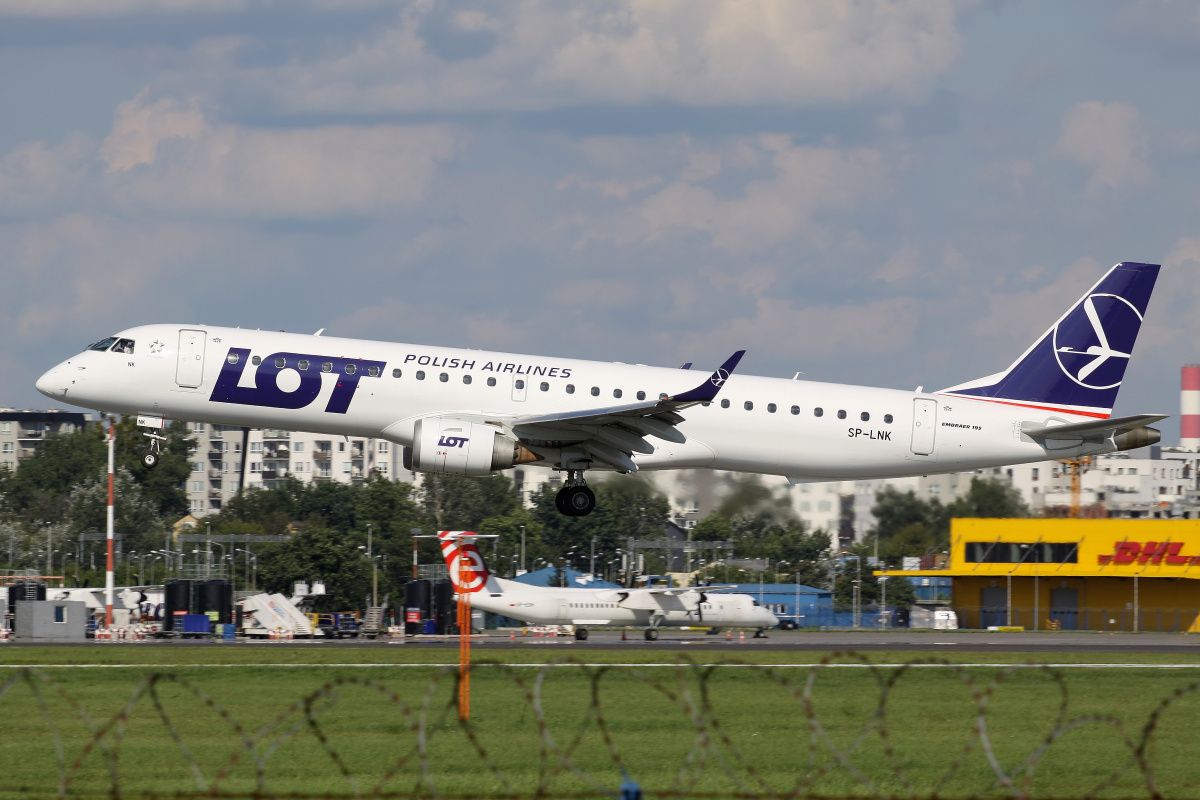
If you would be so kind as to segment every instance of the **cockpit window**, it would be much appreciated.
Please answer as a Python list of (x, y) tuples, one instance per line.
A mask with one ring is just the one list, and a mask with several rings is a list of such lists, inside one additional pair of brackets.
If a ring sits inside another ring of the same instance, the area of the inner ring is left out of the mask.
[(94, 343), (88, 346), (86, 350), (97, 351), (106, 351), (117, 341), (117, 337), (109, 337)]
[(133, 339), (119, 339), (112, 349), (112, 352), (121, 353), (132, 355), (134, 353), (135, 343)]

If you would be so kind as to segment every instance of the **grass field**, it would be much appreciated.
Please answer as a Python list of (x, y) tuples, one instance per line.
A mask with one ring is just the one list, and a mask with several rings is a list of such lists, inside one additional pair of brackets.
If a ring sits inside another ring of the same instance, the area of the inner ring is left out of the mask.
[[(830, 668), (767, 665), (818, 661), (810, 654), (741, 650), (720, 658), (752, 659), (763, 666), (577, 666), (541, 669), (547, 659), (585, 656), (590, 664), (670, 662), (674, 655), (660, 648), (618, 653), (549, 647), (479, 654), (520, 666), (477, 665), (472, 671), (470, 724), (457, 721), (454, 673), (433, 663), (454, 659), (454, 651), (410, 647), (302, 649), (213, 645), (209, 647), (104, 646), (92, 648), (13, 647), (0, 650), (3, 665), (134, 665), (126, 668), (71, 666), (0, 669), (6, 691), (0, 699), (0, 796), (55, 796), (65, 779), (67, 796), (111, 795), (115, 777), (121, 796), (214, 792), (221, 795), (369, 795), (375, 791), (404, 794), (562, 796), (616, 790), (625, 769), (650, 795), (671, 791), (710, 795), (754, 794), (1008, 796), (996, 770), (1011, 775), (1018, 792), (1047, 797), (1083, 796), (1101, 787), (1100, 797), (1148, 796), (1148, 787), (1166, 797), (1200, 797), (1191, 728), (1200, 697), (1186, 692), (1165, 709), (1150, 735), (1144, 731), (1158, 704), (1200, 679), (1200, 669), (1158, 669), (1170, 657), (1140, 657), (1145, 668), (1015, 668), (997, 683), (998, 667)], [(919, 654), (874, 653), (869, 660), (892, 664), (923, 658)], [(987, 663), (1022, 663), (1025, 658), (987, 653)], [(1145, 737), (1145, 771), (1135, 758)], [(960, 652), (959, 664), (983, 660)]]

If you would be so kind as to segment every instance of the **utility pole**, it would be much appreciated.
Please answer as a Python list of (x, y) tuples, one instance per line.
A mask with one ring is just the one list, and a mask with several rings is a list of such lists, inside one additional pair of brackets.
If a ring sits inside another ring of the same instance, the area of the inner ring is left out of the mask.
[(418, 579), (418, 539), (422, 537), (423, 531), (419, 528), (412, 528), (409, 533), (413, 538), (412, 578), (414, 581)]
[(372, 535), (373, 524), (368, 521), (368, 556), (371, 562), (372, 568), (372, 606), (377, 608), (378, 604), (377, 592), (378, 584), (377, 567), (373, 555), (373, 540)]
[(594, 535), (591, 540), (589, 573), (594, 577), (595, 573), (595, 554), (596, 538)]
[(520, 524), (521, 538), (520, 568), (522, 574), (526, 573), (526, 549), (525, 526)]
[(105, 621), (106, 627), (111, 627), (113, 623), (114, 583), (114, 508), (113, 504), (114, 490), (114, 449), (115, 421), (110, 416), (109, 420), (108, 455), (108, 486), (106, 516), (107, 525), (106, 536), (107, 555), (106, 572), (106, 591), (105, 600), (106, 606)]

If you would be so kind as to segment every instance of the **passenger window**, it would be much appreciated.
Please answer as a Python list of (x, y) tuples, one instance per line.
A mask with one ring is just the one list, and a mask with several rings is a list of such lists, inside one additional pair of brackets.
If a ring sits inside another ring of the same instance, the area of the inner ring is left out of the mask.
[(416, 380), (425, 380), (425, 371), (418, 370), (415, 374)]
[(324, 373), (331, 373), (333, 366), (332, 362), (323, 362), (321, 366), (321, 371)]
[(814, 410), (814, 417), (823, 417), (823, 408), (817, 406)]
[(541, 391), (546, 392), (549, 390), (549, 384), (546, 382), (541, 382), (539, 387)]
[(727, 399), (722, 399), (721, 402), (721, 408), (729, 408), (730, 406), (730, 401)]
[(346, 375), (351, 375), (355, 374), (356, 370), (356, 364), (346, 364), (344, 367), (344, 371)]
[(368, 373), (371, 377), (378, 377), (380, 373), (380, 368), (373, 366), (369, 368)]
[(623, 394), (622, 390), (618, 388), (613, 390), (613, 394), (614, 398), (621, 398)]
[(636, 395), (637, 399), (640, 401), (645, 400), (646, 395), (644, 391), (638, 391)]
[(591, 395), (594, 396), (598, 396), (600, 392), (599, 387), (593, 386), (590, 391)]
[(277, 369), (283, 369), (286, 365), (286, 359), (281, 357), (275, 359), (274, 364)]
[(571, 384), (566, 384), (565, 390), (567, 394), (573, 394), (575, 391), (575, 387)]
[(239, 354), (235, 353), (230, 353), (226, 358), (227, 363), (231, 365), (236, 365), (239, 361)]
[(838, 410), (837, 415), (839, 419), (846, 419), (847, 415), (846, 411), (844, 410)]
[(462, 382), (468, 385), (472, 383), (472, 376), (469, 374), (464, 374), (462, 378)]
[(261, 357), (259, 356), (253, 356), (252, 359), (252, 364), (257, 366), (257, 365), (261, 364)]
[(496, 386), (496, 379), (493, 377), (489, 377), (487, 380), (487, 386), (492, 387)]
[(525, 383), (523, 379), (517, 379), (514, 384), (515, 389), (520, 390), (525, 388)]
[(887, 424), (891, 424), (893, 421), (893, 416), (890, 414), (885, 414), (884, 418), (884, 422)]
[(298, 369), (302, 371), (306, 371), (309, 369), (310, 363), (308, 360), (302, 360), (299, 360), (297, 365)]
[(392, 370), (392, 376), (395, 378), (400, 378), (402, 375), (402, 369), (396, 368)]
[(865, 422), (870, 420), (870, 414), (867, 412), (862, 412), (860, 415), (860, 419)]
[(442, 382), (448, 382), (448, 374), (443, 372), (439, 374), (439, 381)]
[(792, 405), (790, 411), (791, 415), (798, 415), (800, 412), (800, 408), (796, 405)]
[(744, 406), (745, 410), (753, 410), (753, 402), (751, 401), (745, 401)]
[(777, 405), (773, 403), (769, 403), (767, 409), (769, 413), (775, 413), (777, 409)]

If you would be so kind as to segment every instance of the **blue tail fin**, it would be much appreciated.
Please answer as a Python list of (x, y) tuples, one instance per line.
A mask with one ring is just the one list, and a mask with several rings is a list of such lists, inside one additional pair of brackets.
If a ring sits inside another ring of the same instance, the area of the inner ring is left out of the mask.
[(1149, 302), (1159, 270), (1159, 265), (1125, 262), (1115, 266), (1004, 372), (945, 389), (940, 393), (1107, 419), (1111, 412)]

